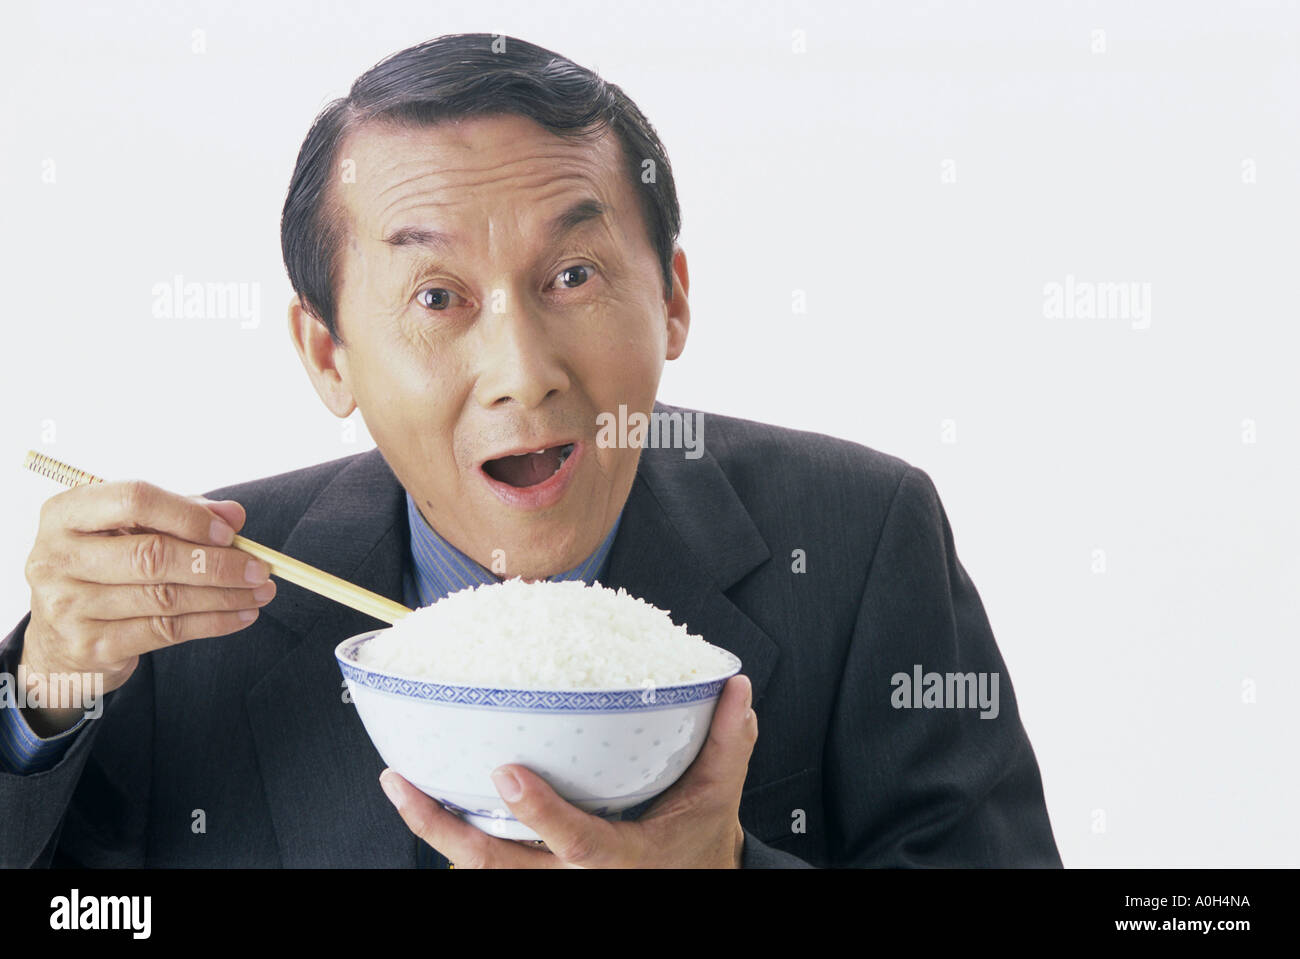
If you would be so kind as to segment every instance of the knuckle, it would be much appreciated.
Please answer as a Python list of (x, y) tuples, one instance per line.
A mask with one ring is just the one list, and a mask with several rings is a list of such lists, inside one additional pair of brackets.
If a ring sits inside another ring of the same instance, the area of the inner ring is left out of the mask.
[(180, 596), (177, 586), (171, 583), (156, 583), (147, 585), (145, 588), (156, 607), (164, 614), (175, 614), (179, 609)]
[(24, 568), (24, 575), (30, 587), (37, 588), (55, 579), (56, 575), (67, 566), (67, 561), (65, 557), (52, 551), (47, 547), (41, 544), (37, 544), (28, 555)]
[(141, 480), (130, 480), (122, 482), (119, 494), (119, 503), (127, 518), (133, 519), (143, 512), (149, 500), (149, 484)]
[(108, 635), (102, 633), (92, 638), (82, 634), (77, 635), (75, 643), (85, 660), (96, 663), (105, 663), (110, 661), (110, 655), (111, 641)]
[(142, 579), (150, 581), (158, 579), (165, 567), (167, 548), (165, 538), (160, 534), (141, 534), (132, 546), (131, 555), (132, 570)]
[(77, 634), (76, 647), (80, 661), (95, 664), (100, 667), (116, 665), (120, 666), (119, 659), (124, 623), (98, 624), (105, 628), (83, 631)]
[(69, 590), (49, 589), (41, 592), (41, 604), (47, 622), (55, 623), (74, 618), (78, 607), (78, 602), (75, 593)]
[(173, 645), (180, 641), (180, 633), (178, 617), (167, 615), (157, 615), (148, 618), (152, 633), (166, 644)]

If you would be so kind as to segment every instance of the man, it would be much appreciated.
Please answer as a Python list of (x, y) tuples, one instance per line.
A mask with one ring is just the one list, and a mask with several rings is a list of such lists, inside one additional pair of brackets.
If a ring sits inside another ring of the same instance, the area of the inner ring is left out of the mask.
[[(675, 242), (680, 221), (670, 166), (651, 126), (619, 89), (555, 54), (515, 39), (463, 34), (430, 41), (382, 61), (318, 118), (300, 151), (283, 214), (282, 246), (293, 287), (290, 333), (316, 391), (337, 417), (361, 410), (378, 450), (191, 498), (139, 483), (72, 489), (49, 500), (28, 566), (33, 611), (4, 642), (5, 668), (102, 673), (111, 692), (98, 719), (51, 707), (1, 710), (0, 852), (6, 865), (519, 866), (1059, 865), (1034, 758), (980, 600), (956, 557), (946, 516), (929, 477), (898, 459), (843, 441), (655, 403), (663, 363), (682, 354), (690, 322), (686, 255)], [(508, 809), (547, 841), (542, 849), (487, 836), (385, 770), (340, 686), (333, 646), (377, 622), (291, 584), (267, 585), (266, 570), (228, 546), (234, 531), (395, 599), (422, 606), (461, 586), (503, 578), (579, 578), (628, 589), (742, 659), (742, 674), (726, 684), (704, 750), (680, 781), (633, 821), (610, 823), (568, 805), (526, 768), (509, 764), (494, 778)], [(646, 443), (634, 425), (640, 417), (676, 428), (677, 445)]]

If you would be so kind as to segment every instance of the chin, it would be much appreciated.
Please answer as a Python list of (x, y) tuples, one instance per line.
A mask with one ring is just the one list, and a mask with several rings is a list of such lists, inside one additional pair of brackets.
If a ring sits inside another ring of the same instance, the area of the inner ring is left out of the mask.
[(557, 544), (555, 535), (541, 537), (535, 542), (530, 536), (519, 540), (507, 534), (502, 536), (486, 549), (489, 562), (482, 564), (492, 570), (492, 549), (501, 549), (504, 553), (506, 570), (504, 578), (522, 576), (526, 579), (540, 579), (566, 571), (581, 563), (590, 551), (569, 561), (569, 555), (576, 538), (576, 530), (574, 537), (569, 538), (562, 544)]

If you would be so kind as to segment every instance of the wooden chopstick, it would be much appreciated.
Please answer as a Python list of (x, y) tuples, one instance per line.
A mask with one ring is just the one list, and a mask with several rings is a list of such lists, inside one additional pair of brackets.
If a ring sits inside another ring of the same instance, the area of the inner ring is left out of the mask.
[[(387, 623), (392, 624), (411, 612), (410, 608), (237, 534), (231, 545), (267, 563), (271, 573), (297, 585)], [(68, 487), (105, 482), (102, 478), (90, 474), (30, 449), (23, 460), (25, 468), (59, 482)]]

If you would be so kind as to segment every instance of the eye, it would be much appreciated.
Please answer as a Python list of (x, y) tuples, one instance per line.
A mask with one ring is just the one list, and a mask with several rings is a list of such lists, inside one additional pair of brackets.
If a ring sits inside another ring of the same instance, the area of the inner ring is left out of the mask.
[(586, 265), (580, 264), (568, 267), (557, 274), (554, 279), (560, 284), (562, 289), (570, 289), (585, 284), (594, 272), (593, 268)]
[(437, 311), (444, 311), (450, 307), (457, 295), (445, 288), (425, 288), (416, 293), (416, 302), (427, 309)]

